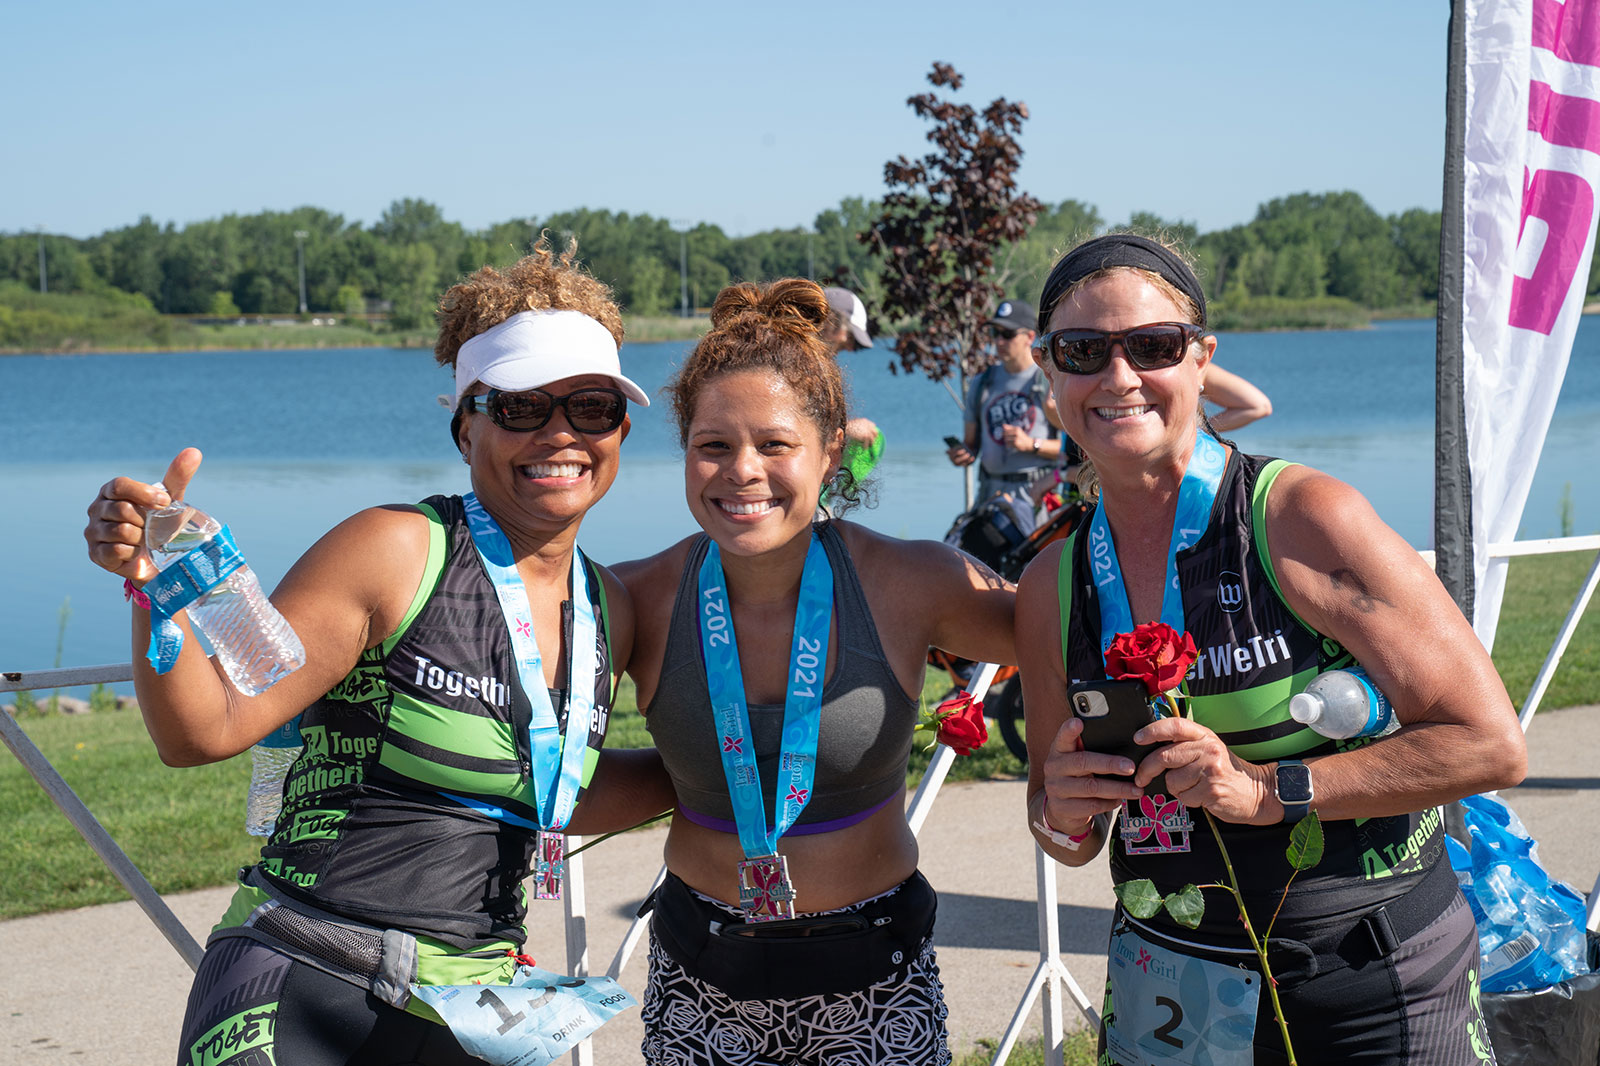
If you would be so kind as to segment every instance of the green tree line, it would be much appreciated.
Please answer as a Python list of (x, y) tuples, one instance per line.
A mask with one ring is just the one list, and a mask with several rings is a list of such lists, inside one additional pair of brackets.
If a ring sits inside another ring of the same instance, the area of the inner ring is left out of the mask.
[[(873, 308), (882, 289), (880, 257), (859, 239), (876, 205), (853, 197), (817, 214), (810, 228), (770, 230), (736, 238), (705, 222), (683, 232), (651, 215), (581, 208), (469, 230), (423, 199), (396, 200), (369, 226), (314, 207), (162, 225), (149, 218), (85, 239), (29, 232), (0, 234), (0, 304), (16, 305), (23, 290), (38, 290), (42, 243), (48, 293), (98, 297), (120, 313), (241, 315), (294, 313), (300, 306), (299, 255), (303, 256), (308, 311), (349, 315), (383, 309), (395, 329), (427, 329), (439, 292), (483, 264), (509, 265), (545, 233), (559, 246), (574, 236), (588, 269), (612, 286), (629, 315), (675, 314), (685, 293), (691, 307), (704, 307), (729, 282), (804, 275), (848, 284)], [(1437, 296), (1440, 213), (1419, 208), (1384, 217), (1355, 192), (1296, 193), (1262, 204), (1250, 222), (1202, 234), (1190, 223), (1141, 212), (1116, 225), (1165, 231), (1186, 241), (1198, 259), (1200, 277), (1223, 316), (1257, 307), (1313, 306), (1348, 309), (1364, 320), (1369, 313), (1423, 311)], [(1046, 207), (1027, 236), (995, 259), (995, 279), (1008, 292), (1034, 300), (1055, 257), (1078, 239), (1110, 228), (1094, 206), (1069, 199)], [(1600, 291), (1600, 270), (1590, 274), (1589, 293)]]

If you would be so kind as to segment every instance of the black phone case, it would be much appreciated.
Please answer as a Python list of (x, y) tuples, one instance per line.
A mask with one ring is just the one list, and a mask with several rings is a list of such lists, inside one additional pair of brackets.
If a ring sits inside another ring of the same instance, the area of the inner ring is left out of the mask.
[[(1152, 708), (1143, 682), (1135, 680), (1101, 680), (1076, 683), (1068, 688), (1069, 706), (1084, 724), (1081, 738), (1084, 748), (1089, 751), (1126, 757), (1138, 765), (1149, 753), (1164, 745), (1136, 744), (1131, 738), (1138, 730), (1159, 718)], [(1166, 794), (1166, 780), (1163, 772), (1144, 788), (1148, 795)], [(1105, 714), (1085, 714), (1085, 710), (1093, 710), (1095, 701), (1089, 695), (1096, 692), (1105, 698)], [(1128, 782), (1133, 778), (1114, 774), (1096, 774), (1101, 778)]]

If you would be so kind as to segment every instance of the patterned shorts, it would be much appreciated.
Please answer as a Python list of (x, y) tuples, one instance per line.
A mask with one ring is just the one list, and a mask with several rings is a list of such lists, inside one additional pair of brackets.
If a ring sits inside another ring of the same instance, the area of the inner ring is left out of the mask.
[(648, 1066), (948, 1066), (952, 1060), (945, 1023), (947, 1012), (932, 939), (926, 940), (901, 976), (852, 992), (821, 994), (793, 1000), (733, 1000), (717, 987), (689, 975), (661, 946), (651, 930), (648, 981), (642, 1008), (645, 1036), (641, 1051)]

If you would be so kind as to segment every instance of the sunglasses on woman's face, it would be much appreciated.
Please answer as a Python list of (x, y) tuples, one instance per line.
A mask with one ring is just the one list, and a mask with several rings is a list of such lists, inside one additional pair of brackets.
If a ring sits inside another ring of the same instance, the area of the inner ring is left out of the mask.
[(532, 432), (541, 429), (549, 422), (557, 407), (562, 407), (573, 429), (586, 434), (603, 434), (618, 429), (627, 414), (627, 401), (623, 392), (603, 386), (578, 389), (560, 397), (539, 388), (507, 393), (493, 388), (486, 395), (465, 397), (462, 404), (467, 411), (484, 411), (498, 427), (513, 432)]
[(1192, 323), (1165, 322), (1144, 325), (1121, 331), (1110, 331), (1087, 328), (1065, 329), (1048, 332), (1035, 339), (1034, 347), (1045, 352), (1060, 372), (1085, 375), (1099, 373), (1110, 359), (1113, 345), (1121, 344), (1128, 360), (1138, 370), (1154, 370), (1172, 366), (1182, 361), (1190, 344), (1206, 332), (1203, 328)]

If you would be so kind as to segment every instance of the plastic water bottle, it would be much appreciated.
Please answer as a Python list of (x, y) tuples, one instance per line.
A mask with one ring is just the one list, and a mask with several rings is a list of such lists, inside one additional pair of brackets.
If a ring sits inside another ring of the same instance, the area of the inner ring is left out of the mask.
[(1530, 955), (1539, 945), (1539, 936), (1532, 931), (1525, 930), (1518, 935), (1505, 941), (1484, 955), (1482, 966), (1482, 980), (1486, 981), (1496, 977)]
[(252, 775), (247, 795), (246, 810), (246, 831), (255, 836), (271, 836), (282, 806), (283, 786), (288, 771), (303, 749), (298, 716), (272, 732), (251, 748)]
[(1335, 739), (1347, 739), (1364, 736), (1379, 736), (1398, 728), (1390, 702), (1359, 667), (1327, 671), (1312, 679), (1304, 691), (1291, 697), (1289, 707), (1291, 717), (1323, 736)]
[[(268, 599), (248, 564), (243, 565), (186, 609), (191, 625), (204, 635), (234, 686), (245, 695), (254, 697), (305, 663), (305, 652), (298, 636)], [(156, 568), (165, 570), (190, 551), (203, 547), (221, 530), (221, 524), (208, 515), (178, 500), (170, 505), (150, 512), (146, 517), (146, 543)]]
[[(257, 577), (246, 562), (186, 609), (191, 625), (205, 637), (233, 685), (246, 696), (256, 696), (305, 663), (305, 653), (299, 637), (262, 591)], [(246, 802), (246, 830), (253, 835), (270, 836), (281, 805), (283, 783), (288, 770), (302, 749), (297, 718), (251, 747), (252, 775)], [(215, 518), (176, 500), (170, 506), (152, 511), (146, 517), (146, 544), (156, 568), (164, 570), (190, 551), (204, 547), (222, 530)]]
[(1474, 879), (1474, 890), (1489, 922), (1497, 926), (1509, 926), (1518, 920), (1519, 911), (1518, 904), (1521, 891), (1507, 863), (1495, 863), (1481, 876)]

